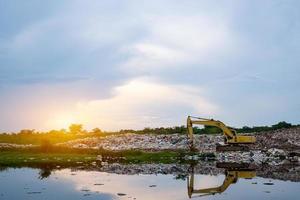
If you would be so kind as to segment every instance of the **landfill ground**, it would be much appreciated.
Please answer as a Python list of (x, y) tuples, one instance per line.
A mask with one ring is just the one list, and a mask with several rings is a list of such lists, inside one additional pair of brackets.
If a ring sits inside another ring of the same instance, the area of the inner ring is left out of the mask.
[[(198, 152), (202, 153), (206, 153), (210, 152), (215, 154), (216, 160), (224, 162), (249, 162), (257, 164), (262, 164), (267, 163), (271, 165), (287, 164), (291, 163), (296, 164), (300, 162), (300, 127), (293, 127), (293, 128), (255, 133), (251, 133), (256, 137), (256, 143), (248, 146), (252, 149), (248, 152), (215, 152), (216, 144), (223, 142), (223, 135), (195, 135), (195, 146)], [(88, 138), (70, 141), (59, 145), (73, 148), (88, 149), (103, 149), (113, 151), (136, 150), (140, 150), (148, 152), (169, 150), (171, 151), (180, 150), (189, 151), (188, 139), (186, 135), (178, 134), (163, 135), (147, 134), (133, 134), (129, 133), (117, 136), (110, 136), (98, 138)], [(190, 160), (195, 160), (200, 159), (196, 155), (186, 158)]]
[[(300, 127), (293, 127), (293, 128), (255, 133), (251, 133), (256, 137), (256, 143), (248, 146), (252, 149), (248, 152), (224, 152), (220, 153), (215, 151), (217, 143), (223, 143), (223, 135), (195, 135), (195, 146), (199, 155), (188, 155), (184, 158), (187, 160), (196, 160), (203, 159), (203, 154), (211, 153), (215, 155), (215, 160), (223, 162), (248, 162), (258, 164), (262, 164), (267, 163), (271, 165), (287, 164), (291, 163), (296, 164), (300, 162)], [(189, 141), (186, 135), (180, 134), (171, 134), (167, 135), (159, 134), (136, 134), (128, 133), (126, 134), (114, 135), (102, 137), (89, 137), (82, 139), (73, 140), (63, 143), (56, 144), (56, 146), (74, 149), (89, 150), (104, 150), (113, 152), (132, 151), (153, 152), (170, 151), (168, 152), (179, 151), (189, 152)], [(34, 145), (23, 145), (0, 143), (0, 149), (7, 149), (12, 148), (16, 149), (29, 148), (34, 147)]]
[[(195, 145), (198, 150), (197, 153), (189, 153), (188, 139), (186, 135), (178, 134), (163, 135), (149, 134), (126, 134), (102, 137), (93, 137), (56, 144), (56, 148), (69, 149), (84, 152), (80, 154), (69, 154), (63, 151), (58, 154), (48, 153), (41, 154), (37, 153), (25, 153), (36, 147), (33, 145), (23, 145), (0, 143), (1, 154), (0, 159), (0, 167), (45, 167), (56, 170), (66, 167), (71, 167), (75, 169), (98, 170), (115, 173), (137, 174), (144, 173), (180, 174), (189, 170), (193, 167), (195, 172), (212, 174), (224, 172), (224, 169), (216, 167), (217, 163), (230, 163), (247, 164), (252, 168), (256, 170), (259, 176), (285, 180), (300, 181), (300, 126), (287, 129), (282, 129), (274, 131), (261, 132), (251, 134), (256, 137), (257, 142), (249, 147), (252, 149), (248, 152), (215, 152), (216, 144), (223, 141), (222, 135), (195, 135)], [(102, 154), (106, 150), (106, 155)]]

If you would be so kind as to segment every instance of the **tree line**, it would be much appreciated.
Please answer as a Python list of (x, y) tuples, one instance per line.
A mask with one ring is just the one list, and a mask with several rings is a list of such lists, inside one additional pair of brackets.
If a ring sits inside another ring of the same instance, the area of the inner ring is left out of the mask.
[[(187, 132), (186, 126), (163, 127), (157, 128), (145, 128), (141, 130), (125, 129), (118, 131), (113, 132), (103, 131), (99, 128), (95, 128), (89, 131), (85, 130), (81, 124), (71, 124), (68, 130), (64, 129), (58, 130), (53, 130), (46, 132), (40, 132), (33, 129), (28, 129), (22, 130), (16, 133), (4, 133), (0, 134), (0, 143), (6, 143), (29, 144), (40, 144), (46, 141), (52, 143), (57, 143), (69, 141), (75, 139), (79, 139), (89, 137), (101, 137), (111, 135), (131, 133), (140, 134), (186, 134)], [(255, 126), (251, 127), (245, 126), (241, 128), (234, 128), (239, 133), (245, 133), (260, 132), (265, 131), (276, 130), (284, 128), (289, 128), (298, 126), (300, 125), (293, 125), (284, 121), (275, 124), (270, 126)], [(218, 134), (222, 132), (219, 128), (215, 127), (207, 126), (203, 126), (201, 127), (193, 126), (194, 134)]]

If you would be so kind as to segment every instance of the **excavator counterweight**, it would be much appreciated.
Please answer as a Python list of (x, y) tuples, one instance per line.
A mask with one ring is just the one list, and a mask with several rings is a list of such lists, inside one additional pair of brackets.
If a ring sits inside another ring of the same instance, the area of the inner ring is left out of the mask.
[(190, 141), (190, 149), (195, 151), (194, 142), (193, 124), (199, 125), (212, 126), (220, 128), (222, 130), (224, 137), (224, 145), (218, 144), (216, 148), (217, 151), (249, 151), (249, 146), (246, 145), (248, 144), (252, 144), (256, 142), (256, 138), (253, 136), (246, 136), (242, 135), (242, 136), (238, 135), (234, 129), (227, 126), (222, 122), (217, 120), (201, 118), (188, 116), (187, 121), (187, 131)]

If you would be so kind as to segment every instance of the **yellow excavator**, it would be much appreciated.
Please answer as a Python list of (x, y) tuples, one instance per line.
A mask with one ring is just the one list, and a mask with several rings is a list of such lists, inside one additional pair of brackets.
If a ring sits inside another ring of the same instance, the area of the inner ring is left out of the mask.
[(220, 128), (222, 130), (224, 137), (224, 145), (218, 144), (217, 143), (216, 151), (249, 151), (249, 146), (246, 145), (252, 144), (256, 142), (256, 137), (252, 136), (237, 135), (237, 133), (233, 128), (229, 127), (226, 126), (223, 122), (216, 120), (203, 118), (188, 116), (187, 121), (187, 130), (188, 136), (190, 140), (190, 149), (195, 151), (194, 142), (193, 124), (208, 126), (212, 126)]
[(251, 179), (255, 177), (256, 175), (256, 171), (254, 170), (240, 169), (234, 169), (226, 170), (225, 173), (225, 178), (222, 184), (222, 185), (215, 187), (199, 189), (194, 189), (194, 170), (193, 168), (191, 173), (187, 178), (187, 186), (188, 194), (189, 198), (191, 198), (193, 194), (197, 194), (200, 196), (219, 194), (225, 191), (230, 185), (235, 183), (237, 182), (239, 178)]

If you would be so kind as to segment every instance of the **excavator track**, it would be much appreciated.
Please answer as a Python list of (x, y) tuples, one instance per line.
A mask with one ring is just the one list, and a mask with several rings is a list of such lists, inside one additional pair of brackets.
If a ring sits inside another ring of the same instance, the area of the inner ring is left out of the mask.
[(216, 151), (219, 152), (234, 151), (242, 151), (246, 152), (251, 150), (250, 149), (248, 146), (236, 145), (217, 145), (216, 147)]

